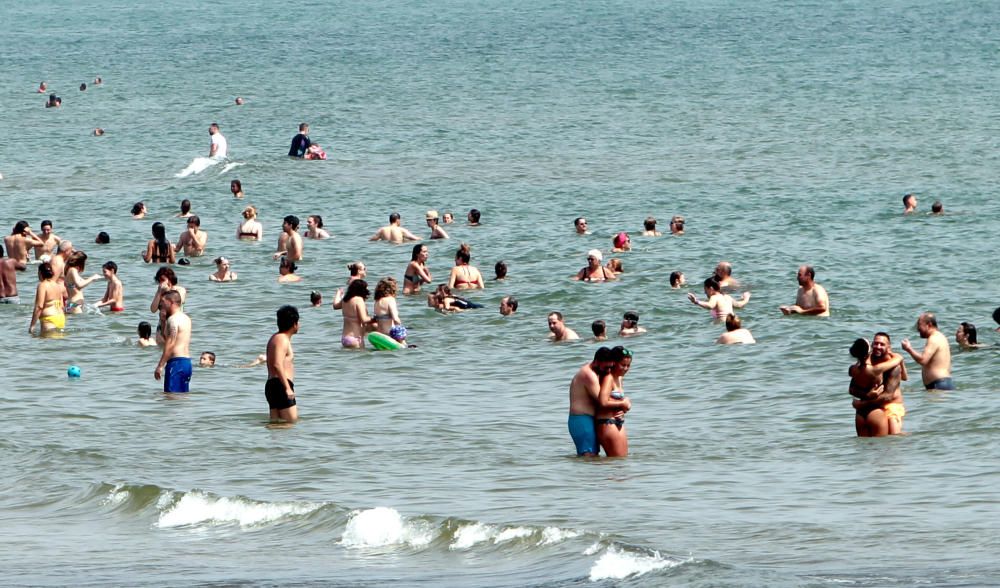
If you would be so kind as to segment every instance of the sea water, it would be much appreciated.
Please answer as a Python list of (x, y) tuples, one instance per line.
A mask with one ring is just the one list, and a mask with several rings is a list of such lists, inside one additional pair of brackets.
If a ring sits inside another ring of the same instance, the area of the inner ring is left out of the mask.
[[(52, 219), (57, 233), (91, 255), (85, 276), (114, 259), (126, 288), (126, 312), (72, 315), (62, 340), (28, 336), (35, 266), (18, 276), (23, 305), (0, 307), (0, 392), (5, 408), (0, 506), (3, 583), (17, 585), (661, 586), (973, 586), (998, 584), (998, 356), (990, 313), (1000, 302), (994, 258), (997, 228), (998, 4), (990, 2), (547, 2), (282, 2), (33, 3), (4, 2), (0, 78), (0, 227)], [(352, 260), (364, 260), (371, 285), (385, 275), (401, 279), (411, 248), (366, 241), (395, 210), (418, 236), (426, 210), (455, 213), (449, 241), (428, 243), (434, 282), (444, 281), (459, 243), (467, 241), (484, 276), (502, 258), (511, 277), (468, 296), (486, 308), (445, 317), (426, 306), (423, 296), (399, 298), (414, 349), (395, 353), (347, 352), (339, 347), (341, 316), (328, 307)], [(903, 437), (856, 439), (846, 375), (850, 342), (880, 330), (923, 347), (913, 323), (922, 311), (934, 311), (949, 339), (960, 321), (975, 322), (988, 349), (954, 353), (955, 392), (925, 393), (910, 359)], [(616, 330), (624, 311), (635, 310), (648, 334), (622, 341), (636, 353), (625, 387), (634, 404), (627, 421), (631, 455), (625, 459), (576, 459), (566, 428), (568, 382), (598, 344), (547, 342), (546, 315), (555, 309), (583, 336), (597, 318)], [(194, 327), (192, 354), (214, 350), (219, 366), (195, 371), (189, 396), (166, 397), (152, 376), (160, 352), (134, 347), (136, 324), (150, 320), (156, 266), (140, 262), (152, 221), (164, 222), (173, 241), (185, 226), (174, 215), (187, 197), (209, 235), (207, 255), (177, 269)], [(300, 422), (290, 429), (267, 426), (263, 368), (237, 368), (262, 353), (282, 303), (300, 307), (301, 331), (294, 339)], [(740, 314), (759, 342), (753, 346), (715, 346), (721, 327), (686, 299), (720, 260), (729, 260), (753, 297)], [(301, 284), (278, 284), (272, 253), (287, 214), (321, 214), (333, 239), (306, 242)], [(571, 282), (592, 247), (608, 252), (614, 232), (634, 236), (621, 281), (606, 285)], [(777, 306), (794, 302), (796, 268), (811, 263), (831, 297), (831, 318), (783, 317)], [(208, 152), (211, 122), (218, 122), (231, 147), (229, 162), (176, 177)], [(330, 156), (326, 162), (291, 160), (284, 155), (300, 121)], [(234, 233), (247, 203), (260, 208), (264, 242), (237, 242)], [(640, 238), (641, 220), (653, 214), (663, 231), (674, 213), (688, 219), (684, 237)], [(237, 283), (209, 283), (217, 255), (231, 259)], [(521, 300), (517, 315), (501, 318), (496, 307), (505, 294)], [(64, 100), (60, 109), (44, 109), (41, 80)], [(903, 218), (901, 196), (917, 193), (920, 213)], [(149, 217), (135, 222), (127, 212), (136, 200), (148, 204)], [(689, 287), (671, 291), (666, 277), (684, 271)], [(576, 216), (588, 218), (593, 235), (573, 235)], [(470, 208), (482, 210), (483, 227), (464, 225)], [(247, 199), (234, 200), (227, 186), (238, 177)], [(323, 292), (324, 308), (307, 308), (311, 290)], [(103, 293), (100, 280), (84, 291), (91, 304)], [(926, 215), (934, 199), (945, 203), (945, 216)], [(92, 244), (101, 230), (111, 233), (111, 245)], [(69, 364), (82, 367), (81, 379), (65, 378)]]

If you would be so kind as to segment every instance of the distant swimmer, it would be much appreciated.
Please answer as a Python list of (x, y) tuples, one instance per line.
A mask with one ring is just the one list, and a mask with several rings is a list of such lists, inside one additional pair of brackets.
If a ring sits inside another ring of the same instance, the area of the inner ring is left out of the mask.
[(81, 83), (79, 89), (81, 92), (87, 90), (87, 84), (85, 83)]
[(454, 220), (454, 216), (452, 212), (444, 212), (442, 216), (442, 220), (443, 224), (453, 224)]
[(180, 203), (180, 209), (179, 213), (175, 215), (175, 218), (189, 218), (195, 215), (191, 212), (192, 204), (191, 200), (184, 198)]
[(485, 282), (479, 270), (470, 264), (471, 260), (471, 248), (467, 243), (462, 243), (456, 253), (455, 258), (455, 264), (451, 271), (448, 283), (448, 287), (454, 289), (485, 289)]
[(211, 351), (205, 351), (200, 354), (199, 361), (199, 367), (204, 368), (210, 368), (215, 367), (217, 358), (215, 353)]
[(302, 236), (298, 233), (298, 229), (300, 222), (297, 216), (289, 215), (283, 218), (282, 233), (279, 237), (276, 251), (273, 255), (274, 260), (282, 257), (286, 257), (291, 261), (301, 261), (303, 258), (303, 243)]
[(241, 182), (241, 180), (237, 179), (232, 179), (230, 185), (231, 192), (235, 198), (239, 199), (243, 199), (245, 195), (244, 194)]
[(795, 305), (778, 307), (784, 315), (797, 314), (803, 314), (824, 317), (830, 316), (828, 295), (824, 287), (815, 282), (815, 271), (810, 265), (803, 265), (798, 268), (797, 279), (799, 285)]
[(577, 217), (574, 221), (574, 227), (576, 235), (587, 235), (591, 233), (588, 229), (588, 223), (586, 217)]
[(93, 131), (93, 135), (96, 136), (102, 136), (106, 133), (104, 129), (100, 127), (96, 127)]
[(324, 229), (323, 218), (319, 215), (311, 215), (307, 217), (307, 229), (305, 233), (305, 238), (317, 240), (330, 238), (331, 235)]
[(623, 320), (618, 333), (621, 336), (632, 336), (642, 334), (647, 332), (645, 328), (639, 326), (639, 316), (637, 312), (633, 311), (624, 312)]
[(310, 292), (310, 305), (314, 308), (318, 308), (322, 306), (323, 301), (321, 292), (314, 290)]
[(679, 271), (672, 271), (669, 277), (669, 282), (672, 289), (679, 289), (686, 285), (686, 281), (685, 277), (683, 273)]
[(3, 257), (4, 252), (2, 246), (0, 246), (0, 304), (20, 304), (20, 300), (17, 287), (16, 278), (16, 272), (25, 270), (27, 266), (24, 262), (8, 257)]
[(242, 97), (238, 96), (237, 96), (234, 101), (236, 105), (242, 105), (246, 102), (245, 101)]
[(211, 142), (209, 156), (210, 158), (219, 160), (227, 158), (228, 152), (228, 144), (226, 138), (223, 136), (217, 123), (212, 123), (209, 128), (209, 132), (211, 137)]
[(46, 108), (54, 108), (61, 107), (62, 102), (61, 98), (54, 94), (50, 94), (47, 101), (45, 105)]
[(117, 275), (118, 267), (116, 263), (112, 261), (108, 261), (102, 265), (103, 278), (107, 281), (107, 285), (105, 293), (101, 300), (95, 305), (99, 308), (106, 307), (112, 312), (122, 312), (125, 310), (124, 301), (124, 290), (123, 283)]
[(731, 263), (726, 261), (720, 261), (714, 270), (713, 277), (719, 282), (720, 290), (725, 291), (731, 291), (740, 288), (741, 284), (737, 279), (732, 276), (733, 268)]
[(439, 216), (437, 210), (431, 210), (426, 213), (425, 218), (427, 225), (431, 230), (429, 238), (433, 240), (438, 239), (448, 239), (450, 238), (447, 232), (439, 225)]
[(66, 288), (56, 280), (56, 276), (48, 262), (42, 262), (38, 269), (38, 280), (32, 316), (28, 328), (29, 334), (33, 332), (35, 325), (39, 323), (39, 336), (45, 336), (58, 334), (65, 328), (66, 320), (64, 312), (63, 302), (66, 298)]
[(955, 336), (956, 342), (962, 350), (973, 350), (984, 346), (978, 342), (977, 330), (974, 324), (967, 322), (962, 322), (957, 329)]
[[(595, 417), (600, 396), (601, 378), (611, 367), (611, 349), (602, 346), (596, 351), (592, 360), (578, 369), (569, 386), (569, 403), (568, 430), (576, 448), (577, 456), (597, 456), (600, 450), (597, 440)], [(630, 404), (627, 400), (616, 400), (618, 409), (624, 411)]]
[(916, 352), (907, 338), (902, 340), (902, 348), (921, 366), (922, 382), (927, 390), (955, 390), (951, 375), (951, 352), (947, 338), (939, 331), (935, 315), (929, 312), (925, 312), (918, 317), (916, 328), (921, 338), (926, 338), (927, 342), (922, 352)]
[(308, 134), (309, 132), (309, 125), (306, 123), (301, 123), (298, 127), (299, 132), (293, 137), (288, 155), (290, 157), (303, 158), (307, 152), (311, 144)]
[(750, 292), (744, 292), (742, 299), (738, 301), (733, 299), (729, 294), (724, 294), (716, 278), (712, 277), (706, 279), (704, 283), (704, 291), (708, 299), (704, 301), (698, 300), (694, 293), (689, 292), (687, 296), (691, 302), (703, 308), (710, 310), (712, 318), (716, 320), (725, 320), (725, 318), (734, 313), (734, 308), (741, 308), (746, 305), (750, 298)]
[(910, 193), (903, 196), (904, 211), (903, 214), (906, 215), (911, 214), (917, 211), (917, 205), (918, 201), (915, 195)]
[(518, 308), (518, 300), (513, 296), (506, 296), (500, 299), (499, 311), (502, 316), (509, 316), (515, 314)]
[(616, 279), (615, 273), (602, 266), (603, 255), (599, 249), (593, 249), (587, 252), (587, 261), (588, 265), (581, 269), (572, 279), (580, 281), (591, 282), (602, 282)]
[(216, 282), (228, 282), (237, 281), (237, 273), (231, 270), (231, 265), (228, 258), (220, 256), (215, 259), (214, 262), (217, 268), (216, 272), (210, 274), (208, 280)]
[(645, 236), (653, 237), (662, 236), (661, 232), (656, 230), (657, 221), (655, 217), (649, 216), (643, 221), (644, 229), (640, 235)]
[(612, 253), (617, 253), (628, 252), (632, 250), (631, 242), (630, 238), (626, 232), (620, 232), (614, 236), (612, 240)]
[(142, 347), (153, 347), (158, 344), (152, 336), (152, 327), (150, 323), (145, 321), (138, 322), (137, 331), (137, 346)]
[(755, 344), (756, 342), (749, 329), (743, 327), (741, 319), (736, 314), (731, 314), (726, 317), (726, 332), (721, 335), (716, 341), (717, 344)]
[(100, 231), (95, 238), (95, 243), (101, 245), (110, 244), (110, 237), (108, 233), (104, 231)]
[(594, 320), (591, 325), (591, 329), (594, 336), (594, 341), (599, 342), (607, 340), (606, 326), (606, 322), (603, 320)]
[(243, 221), (238, 226), (236, 234), (238, 239), (257, 240), (261, 240), (263, 236), (263, 226), (257, 219), (257, 208), (251, 205), (244, 208), (242, 212)]
[(379, 229), (369, 240), (372, 241), (387, 241), (398, 245), (404, 241), (418, 241), (421, 239), (401, 226), (401, 216), (398, 212), (394, 212), (389, 215), (389, 224)]
[(187, 229), (181, 233), (175, 246), (175, 253), (183, 250), (184, 254), (193, 257), (203, 255), (207, 244), (208, 234), (200, 229), (200, 218), (196, 215), (192, 215), (187, 220)]
[(96, 86), (102, 85), (104, 83), (103, 82), (102, 78), (98, 76), (93, 80), (92, 84)]
[(38, 88), (36, 93), (44, 93), (48, 91), (48, 87), (46, 81), (41, 81)]
[(266, 361), (268, 373), (268, 379), (265, 385), (265, 397), (269, 406), (269, 417), (272, 422), (283, 421), (291, 423), (297, 421), (298, 415), (294, 384), (295, 371), (294, 366), (294, 353), (291, 342), (292, 338), (299, 330), (299, 312), (294, 306), (286, 305), (279, 308), (276, 314), (277, 330), (268, 341), (266, 351)]
[(302, 281), (302, 277), (294, 273), (298, 269), (297, 265), (286, 257), (281, 257), (279, 265), (279, 276), (276, 280), (280, 283), (293, 283)]
[(53, 232), (53, 224), (51, 220), (43, 220), (40, 225), (41, 230), (41, 234), (36, 236), (42, 241), (42, 245), (33, 247), (34, 255), (36, 260), (40, 259), (43, 255), (52, 255), (62, 239)]
[(685, 224), (685, 220), (683, 216), (677, 215), (672, 217), (669, 227), (671, 234), (678, 236), (683, 235), (685, 232), (684, 228)]
[(856, 411), (855, 420), (856, 432), (859, 437), (875, 437), (902, 433), (902, 419), (906, 413), (900, 388), (900, 382), (907, 379), (906, 368), (901, 355), (892, 352), (888, 333), (879, 332), (875, 334), (871, 345), (864, 339), (857, 339), (849, 352), (859, 361), (848, 369), (852, 379), (849, 388), (849, 393), (856, 398), (851, 402)]
[(945, 214), (944, 213), (943, 203), (940, 201), (935, 201), (932, 205), (931, 214), (936, 216)]
[(134, 220), (142, 220), (148, 212), (146, 205), (141, 201), (134, 204), (131, 209), (131, 215)]
[(468, 225), (475, 227), (481, 226), (480, 220), (481, 218), (481, 213), (478, 209), (472, 208), (467, 215)]
[(411, 254), (411, 260), (406, 267), (403, 278), (403, 294), (405, 295), (418, 293), (423, 284), (429, 284), (433, 281), (432, 276), (426, 263), (429, 257), (429, 251), (426, 245), (419, 243), (414, 245)]
[(44, 243), (31, 229), (27, 221), (21, 220), (16, 222), (12, 230), (11, 234), (4, 238), (4, 243), (8, 257), (16, 260), (23, 264), (28, 264), (28, 248), (43, 247)]
[(616, 346), (611, 350), (609, 370), (601, 375), (601, 385), (595, 417), (595, 425), (598, 442), (608, 457), (624, 457), (628, 455), (628, 439), (625, 423), (624, 413), (630, 411), (632, 402), (624, 395), (623, 380), (630, 369), (633, 355), (630, 350), (621, 346)]
[(505, 261), (499, 259), (494, 266), (494, 270), (495, 274), (494, 281), (501, 281), (506, 280), (508, 273), (508, 266)]
[(163, 379), (165, 393), (185, 393), (189, 391), (189, 385), (193, 369), (189, 350), (192, 327), (191, 319), (183, 312), (180, 292), (172, 290), (161, 294), (159, 305), (165, 319), (163, 330), (164, 341), (162, 354), (154, 372), (154, 378), (158, 381)]
[(548, 327), (551, 332), (549, 338), (556, 342), (578, 340), (579, 338), (577, 333), (565, 325), (563, 314), (557, 311), (553, 311), (547, 316)]

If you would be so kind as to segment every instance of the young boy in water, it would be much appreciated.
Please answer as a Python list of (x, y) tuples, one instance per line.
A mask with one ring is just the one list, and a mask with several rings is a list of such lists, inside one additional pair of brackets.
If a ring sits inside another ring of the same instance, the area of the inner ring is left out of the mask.
[(152, 329), (151, 324), (145, 321), (138, 323), (137, 330), (138, 339), (137, 344), (140, 347), (150, 347), (158, 345), (152, 337)]
[(109, 261), (102, 265), (102, 272), (108, 283), (106, 291), (101, 301), (95, 305), (99, 308), (106, 306), (113, 312), (121, 312), (125, 310), (124, 303), (124, 291), (122, 282), (117, 276), (118, 266), (114, 261)]

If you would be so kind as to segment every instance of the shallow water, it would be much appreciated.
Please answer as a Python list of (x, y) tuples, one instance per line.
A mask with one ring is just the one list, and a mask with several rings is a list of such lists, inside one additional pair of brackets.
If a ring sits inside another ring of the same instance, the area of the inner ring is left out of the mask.
[[(18, 0), (5, 6), (0, 124), (9, 139), (0, 146), (0, 227), (52, 218), (57, 233), (91, 254), (90, 270), (116, 259), (126, 290), (126, 313), (70, 316), (66, 338), (42, 340), (26, 335), (31, 306), (0, 307), (0, 326), (9, 341), (0, 370), (0, 393), (7, 407), (0, 508), (4, 526), (0, 564), (12, 585), (313, 584), (317, 585), (572, 586), (606, 585), (959, 586), (998, 584), (996, 348), (954, 353), (955, 393), (924, 393), (911, 361), (904, 437), (857, 440), (846, 387), (852, 339), (882, 330), (922, 345), (912, 325), (920, 311), (934, 310), (948, 338), (963, 319), (978, 324), (983, 342), (999, 344), (989, 315), (999, 303), (991, 254), (1000, 206), (987, 195), (996, 182), (997, 6), (983, 1), (944, 6), (920, 2), (752, 5), (728, 2), (549, 3), (284, 3), (275, 7), (176, 0), (126, 8), (107, 1), (51, 8)], [(469, 296), (487, 308), (446, 317), (427, 309), (423, 297), (400, 298), (400, 310), (416, 348), (401, 354), (341, 351), (339, 312), (307, 308), (310, 290), (322, 291), (327, 306), (356, 258), (368, 264), (370, 281), (403, 273), (411, 248), (366, 241), (395, 209), (419, 236), (426, 209), (464, 213), (472, 206), (483, 211), (483, 227), (448, 226), (451, 241), (429, 243), (433, 276), (444, 280), (459, 242), (469, 242), (483, 274), (504, 258), (512, 277)], [(650, 334), (626, 341), (636, 356), (626, 384), (635, 406), (628, 419), (631, 455), (625, 460), (576, 460), (565, 426), (566, 386), (597, 345), (547, 343), (545, 315), (559, 309), (582, 335), (598, 317), (615, 328), (623, 311), (636, 309)], [(138, 261), (154, 220), (164, 221), (173, 240), (184, 227), (173, 215), (181, 198), (190, 198), (209, 236), (209, 254), (178, 270), (195, 328), (193, 351), (215, 350), (221, 367), (196, 370), (189, 397), (166, 398), (152, 377), (158, 352), (133, 347), (135, 324), (148, 320), (156, 267)], [(302, 331), (294, 338), (301, 422), (292, 428), (267, 427), (263, 368), (235, 368), (263, 351), (279, 305), (299, 305)], [(741, 314), (759, 342), (753, 347), (714, 347), (720, 327), (666, 283), (670, 270), (681, 269), (695, 287), (724, 258), (754, 294)], [(279, 285), (271, 255), (285, 214), (322, 214), (333, 240), (307, 243), (301, 284)], [(605, 250), (620, 229), (634, 234), (621, 282), (599, 285), (569, 282), (592, 247)], [(794, 300), (796, 266), (810, 262), (832, 297), (833, 317), (782, 317), (776, 307)], [(232, 167), (175, 177), (208, 149), (207, 125), (217, 120), (229, 139)], [(324, 163), (287, 160), (287, 144), (303, 120), (331, 158)], [(246, 203), (260, 207), (265, 242), (237, 242), (232, 235)], [(684, 237), (640, 238), (641, 220), (652, 213), (665, 226), (674, 213), (689, 221)], [(940, 198), (948, 215), (901, 217), (901, 195), (916, 191), (922, 212)], [(214, 256), (227, 255), (241, 279), (232, 285), (207, 282)], [(41, 78), (64, 99), (62, 109), (42, 109)], [(521, 300), (517, 316), (501, 318), (495, 308), (508, 293)], [(571, 220), (586, 215), (595, 234), (576, 238)], [(23, 299), (34, 291), (33, 268), (18, 277)], [(139, 199), (151, 214), (136, 222), (126, 212)], [(229, 196), (231, 178), (243, 181), (246, 201)], [(100, 229), (112, 234), (111, 246), (91, 244)], [(91, 303), (101, 297), (100, 281), (85, 291)], [(80, 381), (65, 378), (70, 364), (83, 368)], [(100, 74), (103, 87), (76, 90)]]

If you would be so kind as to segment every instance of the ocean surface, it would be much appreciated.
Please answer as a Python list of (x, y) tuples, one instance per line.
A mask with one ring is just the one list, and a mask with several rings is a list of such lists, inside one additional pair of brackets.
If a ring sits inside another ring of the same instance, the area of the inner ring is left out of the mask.
[[(1000, 338), (989, 315), (1000, 303), (996, 257), (1000, 155), (1000, 3), (908, 1), (469, 2), (461, 1), (256, 2), (173, 0), (146, 3), (8, 0), (0, 6), (0, 175), (0, 233), (24, 218), (37, 230), (43, 218), (90, 255), (87, 275), (115, 259), (127, 291), (125, 313), (72, 315), (61, 340), (28, 336), (35, 267), (18, 276), (23, 305), (0, 305), (0, 400), (5, 408), (0, 448), (0, 584), (16, 586), (816, 586), (1000, 586)], [(400, 297), (400, 311), (415, 348), (402, 352), (345, 352), (339, 345), (341, 316), (328, 305), (354, 259), (366, 262), (370, 281), (403, 274), (411, 248), (367, 241), (395, 210), (418, 236), (428, 209), (455, 212), (450, 240), (428, 243), (435, 282), (445, 281), (459, 243), (468, 242), (488, 288), (468, 296), (486, 307), (445, 317), (426, 306), (424, 296)], [(923, 347), (913, 323), (922, 311), (933, 311), (950, 340), (960, 321), (974, 322), (987, 349), (954, 353), (955, 392), (926, 393), (911, 360), (903, 436), (856, 439), (846, 373), (852, 340), (882, 330)], [(622, 341), (636, 353), (628, 378), (630, 457), (578, 460), (566, 430), (568, 381), (599, 345), (547, 342), (546, 314), (554, 309), (584, 336), (595, 318), (616, 329), (625, 310), (637, 311), (648, 334)], [(214, 350), (219, 366), (195, 371), (188, 397), (166, 397), (152, 375), (159, 352), (134, 346), (136, 324), (150, 320), (156, 267), (140, 261), (153, 221), (164, 222), (173, 241), (185, 226), (174, 215), (187, 197), (209, 235), (207, 254), (178, 271), (194, 326), (192, 354)], [(263, 391), (266, 368), (238, 368), (263, 351), (282, 303), (301, 308), (301, 332), (294, 337), (300, 422), (291, 428), (269, 427)], [(722, 327), (685, 299), (724, 259), (753, 294), (741, 315), (759, 342), (752, 346), (714, 346)], [(286, 214), (321, 214), (334, 239), (307, 242), (299, 284), (280, 285), (271, 255)], [(784, 317), (777, 306), (794, 302), (796, 267), (809, 262), (832, 298), (830, 318)], [(634, 235), (619, 283), (570, 282), (593, 247), (608, 251), (618, 230)], [(230, 145), (230, 160), (184, 178), (179, 173), (208, 151), (211, 122), (218, 122)], [(300, 121), (330, 156), (326, 162), (293, 161), (284, 155)], [(265, 241), (239, 243), (233, 236), (245, 204), (259, 207)], [(684, 236), (638, 237), (648, 214), (665, 230), (674, 213), (688, 219)], [(209, 283), (217, 255), (230, 257), (238, 282)], [(505, 294), (521, 300), (517, 315), (501, 318), (496, 307)], [(41, 80), (64, 100), (60, 109), (44, 109)], [(901, 197), (916, 192), (920, 213), (903, 218)], [(671, 291), (666, 279), (674, 269), (685, 272), (690, 287)], [(140, 199), (150, 208), (147, 220), (133, 221), (128, 209)], [(511, 267), (507, 281), (488, 281), (501, 258)], [(576, 216), (586, 216), (593, 235), (573, 235)], [(228, 182), (241, 179), (247, 199), (233, 199)], [(463, 222), (470, 208), (482, 210), (481, 228)], [(311, 289), (324, 293), (324, 308), (308, 308)], [(104, 292), (100, 280), (84, 292), (91, 303)], [(935, 199), (944, 202), (945, 216), (926, 215)], [(110, 246), (92, 242), (102, 229), (112, 235)]]

